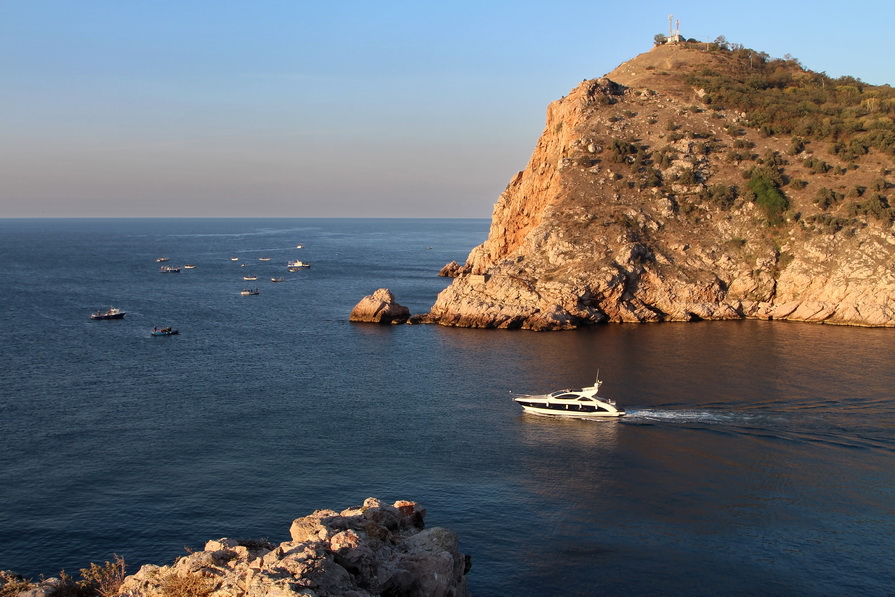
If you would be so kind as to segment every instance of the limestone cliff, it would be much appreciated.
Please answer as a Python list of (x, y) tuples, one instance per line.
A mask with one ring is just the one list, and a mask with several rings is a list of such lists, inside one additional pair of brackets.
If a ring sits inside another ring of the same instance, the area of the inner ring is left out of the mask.
[[(649, 322), (712, 319), (766, 318), (871, 326), (895, 326), (895, 212), (888, 206), (890, 154), (871, 146), (865, 153), (831, 153), (827, 140), (776, 133), (770, 125), (758, 126), (756, 114), (720, 106), (692, 81), (722, 71), (750, 76), (742, 57), (728, 51), (708, 52), (685, 46), (660, 46), (622, 65), (602, 79), (587, 80), (548, 107), (546, 126), (525, 170), (515, 174), (495, 205), (488, 240), (471, 251), (464, 269), (440, 295), (425, 320), (453, 326), (539, 329), (569, 329), (601, 322)], [(778, 61), (789, 81), (814, 74), (795, 65)]]

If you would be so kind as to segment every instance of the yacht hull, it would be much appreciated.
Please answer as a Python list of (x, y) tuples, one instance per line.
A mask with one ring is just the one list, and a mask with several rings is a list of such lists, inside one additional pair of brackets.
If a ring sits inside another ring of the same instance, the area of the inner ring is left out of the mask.
[[(542, 407), (519, 404), (523, 407), (523, 412), (533, 414), (544, 416), (557, 416), (577, 418), (616, 418), (624, 416), (626, 414), (624, 410), (606, 411), (600, 411), (592, 412), (553, 407)], [(572, 407), (576, 405), (560, 405)]]

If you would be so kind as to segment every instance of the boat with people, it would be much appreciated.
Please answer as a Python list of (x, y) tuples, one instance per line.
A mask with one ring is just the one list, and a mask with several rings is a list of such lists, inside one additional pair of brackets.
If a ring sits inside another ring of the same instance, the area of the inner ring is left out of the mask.
[(276, 283), (281, 282), (285, 282), (285, 278), (283, 277), (272, 277), (270, 281)]
[(232, 256), (231, 261), (237, 261), (240, 259), (237, 257), (233, 257)]
[(299, 260), (293, 260), (287, 262), (287, 266), (291, 271), (295, 271), (299, 269), (307, 269), (311, 267), (310, 263)]
[(184, 269), (193, 269), (197, 266), (193, 264), (186, 264), (182, 267), (184, 267)]
[(254, 295), (258, 295), (260, 291), (256, 288), (257, 289), (243, 289), (240, 294), (244, 296)]
[(245, 280), (257, 280), (257, 275), (253, 275), (249, 274), (250, 275), (244, 275), (243, 278)]
[(120, 319), (125, 316), (126, 312), (114, 307), (110, 307), (107, 311), (98, 310), (90, 315), (90, 319), (95, 320), (116, 319)]
[(156, 262), (159, 263), (168, 262), (169, 260), (169, 258), (165, 257), (160, 257), (156, 259)]
[(163, 265), (165, 266), (161, 266), (160, 271), (162, 273), (180, 273), (181, 269), (181, 268), (173, 266), (167, 265)]
[(259, 257), (259, 261), (270, 261), (271, 259), (271, 257)]
[(555, 391), (548, 394), (519, 396), (512, 399), (522, 406), (524, 412), (540, 415), (585, 418), (620, 417), (626, 414), (625, 410), (613, 400), (608, 398), (597, 398), (597, 393), (602, 383), (598, 375), (593, 386), (576, 389), (566, 389)]
[(150, 334), (153, 336), (168, 336), (175, 335), (179, 334), (179, 330), (173, 328), (169, 326), (160, 328), (154, 326)]

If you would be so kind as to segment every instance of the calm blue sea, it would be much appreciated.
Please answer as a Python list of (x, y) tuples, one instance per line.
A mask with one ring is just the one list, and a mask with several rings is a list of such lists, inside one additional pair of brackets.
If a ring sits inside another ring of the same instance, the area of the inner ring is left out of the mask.
[[(488, 233), (486, 220), (179, 219), (175, 220), (0, 220), (0, 253), (4, 269), (0, 300), (0, 567), (31, 576), (69, 571), (122, 554), (133, 570), (143, 563), (163, 564), (215, 537), (287, 539), (291, 520), (319, 508), (343, 509), (370, 497), (417, 500), (429, 509), (427, 524), (455, 529), (472, 560), (471, 589), (478, 596), (609, 595), (892, 595), (895, 588), (895, 331), (753, 321), (654, 325), (609, 325), (577, 332), (541, 333), (412, 326), (382, 327), (347, 322), (353, 304), (379, 287), (387, 287), (414, 313), (425, 312), (448, 281), (435, 276), (444, 263), (463, 259)], [(557, 420), (521, 414), (512, 395), (590, 384), (599, 368), (604, 392), (626, 407), (630, 416), (618, 421)], [(112, 306), (128, 311), (123, 321), (89, 321), (89, 313)], [(159, 274), (158, 256), (197, 267), (177, 274)], [(152, 338), (150, 328), (166, 324), (181, 329), (178, 337)], [(289, 274), (284, 266), (290, 258), (311, 261), (313, 268)], [(249, 285), (261, 289), (258, 296), (239, 295)], [(245, 272), (257, 272), (258, 282), (243, 281)]]

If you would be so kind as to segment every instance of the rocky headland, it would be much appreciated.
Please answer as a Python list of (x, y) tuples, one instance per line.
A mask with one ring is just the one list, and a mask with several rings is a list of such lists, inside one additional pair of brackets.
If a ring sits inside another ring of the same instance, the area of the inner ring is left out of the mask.
[[(410, 320), (451, 326), (560, 330), (607, 322), (652, 322), (759, 318), (865, 326), (895, 326), (895, 211), (889, 206), (895, 137), (892, 124), (895, 98), (890, 87), (873, 87), (850, 78), (834, 79), (803, 69), (795, 59), (771, 60), (766, 55), (723, 44), (659, 45), (598, 79), (586, 80), (548, 108), (546, 126), (526, 168), (513, 177), (495, 205), (488, 240), (471, 251), (465, 264), (449, 264), (440, 274), (456, 277), (437, 299), (429, 313)], [(792, 97), (803, 102), (799, 118), (774, 116), (774, 100), (789, 111)], [(751, 100), (765, 108), (744, 109)]]
[(207, 542), (203, 550), (192, 552), (167, 566), (143, 565), (135, 574), (114, 579), (116, 567), (110, 566), (111, 573), (85, 575), (86, 580), (76, 583), (70, 578), (51, 578), (38, 583), (28, 583), (10, 573), (0, 573), (0, 594), (27, 597), (49, 597), (53, 595), (96, 595), (128, 597), (164, 597), (183, 596), (206, 597), (367, 597), (385, 595), (396, 597), (463, 597), (468, 595), (466, 575), (470, 567), (470, 559), (459, 551), (457, 534), (444, 528), (424, 528), (425, 508), (414, 502), (401, 500), (391, 504), (369, 497), (362, 505), (341, 511), (321, 510), (293, 521), (290, 530), (291, 540), (277, 544), (261, 541), (240, 541), (224, 538)]

